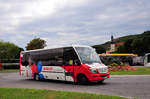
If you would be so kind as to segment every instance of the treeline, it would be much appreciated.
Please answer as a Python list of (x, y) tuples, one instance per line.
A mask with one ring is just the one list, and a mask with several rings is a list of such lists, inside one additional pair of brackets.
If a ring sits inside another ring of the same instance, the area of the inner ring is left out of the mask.
[[(5, 63), (6, 62), (11, 62), (16, 60), (10, 60), (13, 59), (19, 59), (20, 55), (20, 52), (23, 51), (24, 51), (24, 49), (19, 47), (20, 46), (18, 46), (14, 44), (13, 43), (0, 41), (0, 61)], [(39, 38), (35, 38), (29, 42), (26, 47), (26, 50), (30, 50), (44, 48), (46, 45), (46, 41)]]
[[(130, 35), (118, 38), (114, 40), (114, 43), (123, 42), (125, 43), (121, 46), (119, 46), (118, 50), (115, 52), (113, 53), (132, 53), (137, 54), (141, 56), (142, 56), (147, 53), (150, 53), (150, 31), (145, 31), (144, 33), (135, 35)], [(96, 48), (97, 53), (104, 53), (107, 51), (105, 50), (110, 50), (110, 46), (111, 42), (109, 41), (103, 44), (97, 45), (92, 46), (95, 48)]]
[(120, 46), (116, 52), (119, 53), (134, 53), (142, 56), (147, 53), (150, 53), (150, 31), (145, 31), (145, 32), (139, 35), (138, 35), (135, 37), (128, 39), (124, 42), (124, 45)]
[(7, 60), (12, 59), (19, 59), (20, 55), (20, 51), (24, 50), (22, 49), (24, 48), (21, 48), (14, 44), (13, 43), (0, 41), (0, 61), (4, 60), (5, 59), (9, 59)]
[[(15, 63), (19, 63), (20, 53), (20, 52), (24, 50), (25, 49), (21, 48), (18, 46), (14, 44), (13, 43), (0, 41), (0, 63), (3, 63), (3, 67), (1, 68), (6, 69), (19, 69), (19, 65), (17, 64), (12, 64)], [(29, 42), (26, 47), (27, 50), (37, 49), (44, 48), (45, 45), (46, 47), (46, 41), (43, 40), (39, 38), (35, 38)]]

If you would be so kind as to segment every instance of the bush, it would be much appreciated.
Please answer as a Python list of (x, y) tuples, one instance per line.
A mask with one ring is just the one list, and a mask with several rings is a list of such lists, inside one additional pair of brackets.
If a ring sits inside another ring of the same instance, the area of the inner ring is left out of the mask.
[(121, 64), (121, 61), (119, 57), (106, 56), (100, 56), (101, 61), (106, 65), (113, 64), (114, 63)]
[(119, 64), (115, 63), (113, 63), (108, 66), (119, 66)]
[(128, 65), (123, 63), (119, 65), (115, 63), (113, 63), (109, 65), (109, 71), (127, 71), (132, 70), (133, 71), (137, 69), (134, 67), (132, 67)]

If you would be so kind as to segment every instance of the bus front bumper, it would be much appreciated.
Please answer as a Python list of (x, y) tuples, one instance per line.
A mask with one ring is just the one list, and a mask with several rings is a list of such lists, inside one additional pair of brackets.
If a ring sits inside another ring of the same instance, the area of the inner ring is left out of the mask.
[(88, 80), (91, 82), (95, 82), (104, 80), (109, 78), (110, 76), (108, 71), (107, 73), (103, 73), (95, 74), (93, 73), (89, 75)]

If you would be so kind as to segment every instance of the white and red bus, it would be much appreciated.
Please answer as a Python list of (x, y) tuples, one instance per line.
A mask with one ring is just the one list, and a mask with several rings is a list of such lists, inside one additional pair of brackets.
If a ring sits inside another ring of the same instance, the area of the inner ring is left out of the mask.
[(150, 64), (150, 53), (146, 53), (148, 54), (145, 54), (144, 59), (144, 66), (148, 66), (149, 68)]
[(101, 62), (99, 57), (94, 48), (88, 46), (74, 45), (75, 46), (70, 46), (55, 48), (47, 49), (43, 49), (33, 50), (21, 52), (20, 59), (20, 75), (37, 80), (42, 79), (47, 79), (60, 80), (76, 82), (82, 83), (93, 82), (102, 82), (109, 77), (108, 67), (101, 63)]

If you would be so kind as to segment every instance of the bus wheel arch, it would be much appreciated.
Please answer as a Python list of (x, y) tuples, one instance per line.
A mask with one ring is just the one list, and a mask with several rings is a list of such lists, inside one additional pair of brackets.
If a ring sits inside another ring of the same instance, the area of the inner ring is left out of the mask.
[(38, 74), (39, 73), (34, 73), (34, 80), (38, 81), (39, 79), (40, 81), (40, 78)]
[(103, 84), (104, 83), (104, 79), (100, 81), (98, 81), (99, 84)]
[(81, 73), (77, 75), (77, 82), (80, 84), (87, 84), (89, 82), (87, 77), (85, 77), (87, 76)]

